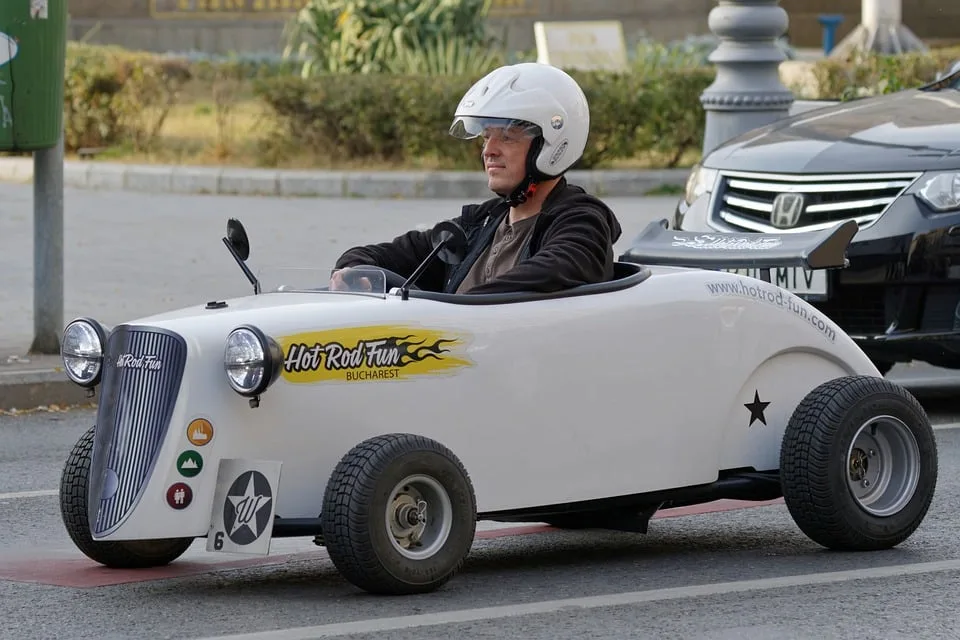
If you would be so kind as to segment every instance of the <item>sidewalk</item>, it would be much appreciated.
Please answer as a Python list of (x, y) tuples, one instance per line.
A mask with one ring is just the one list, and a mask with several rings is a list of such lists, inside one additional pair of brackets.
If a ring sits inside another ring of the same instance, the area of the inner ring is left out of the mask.
[[(142, 165), (93, 161), (68, 161), (64, 165), (64, 187), (173, 194), (307, 197), (408, 198), (475, 198), (490, 196), (483, 171), (351, 171), (285, 170), (169, 165)], [(606, 170), (569, 172), (570, 179), (600, 197), (630, 197), (645, 196), (652, 190), (665, 186), (683, 187), (689, 174), (689, 168), (655, 170)], [(33, 157), (0, 158), (0, 182), (27, 183), (33, 182)]]
[(87, 398), (86, 391), (70, 381), (64, 372), (60, 357), (51, 355), (9, 356), (0, 360), (0, 415), (38, 409), (59, 410), (72, 406), (95, 404), (96, 398)]

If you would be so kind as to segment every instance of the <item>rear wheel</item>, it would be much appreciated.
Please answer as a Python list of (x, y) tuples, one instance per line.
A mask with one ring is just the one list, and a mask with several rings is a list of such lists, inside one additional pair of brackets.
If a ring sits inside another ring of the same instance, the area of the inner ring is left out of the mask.
[(88, 515), (88, 487), (90, 464), (95, 430), (91, 427), (78, 441), (73, 448), (63, 470), (59, 490), (61, 515), (69, 536), (80, 551), (93, 560), (110, 568), (130, 569), (163, 566), (180, 557), (192, 544), (194, 538), (183, 538), (107, 542), (95, 541), (91, 536)]
[(844, 550), (877, 550), (893, 547), (907, 539), (920, 525), (932, 501), (938, 476), (938, 457), (933, 429), (922, 407), (906, 389), (885, 379), (865, 376), (838, 378), (822, 384), (808, 394), (794, 412), (785, 431), (780, 458), (781, 480), (785, 502), (798, 527), (814, 541), (828, 548)]
[(449, 581), (460, 569), (472, 545), (476, 527), (476, 507), (474, 491), (467, 472), (453, 453), (435, 441), (415, 435), (393, 434), (376, 437), (359, 444), (344, 456), (332, 474), (325, 492), (321, 521), (325, 546), (335, 566), (348, 581), (369, 592), (381, 594), (409, 594), (433, 591)]

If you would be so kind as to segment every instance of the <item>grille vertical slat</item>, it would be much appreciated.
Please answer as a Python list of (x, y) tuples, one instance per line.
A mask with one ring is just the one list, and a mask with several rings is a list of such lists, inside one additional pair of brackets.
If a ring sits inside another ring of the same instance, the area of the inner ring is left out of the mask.
[[(111, 333), (106, 349), (100, 405), (98, 409), (97, 430), (91, 467), (90, 517), (95, 535), (103, 535), (117, 528), (136, 504), (151, 474), (168, 429), (172, 412), (179, 391), (186, 359), (186, 343), (177, 334), (157, 329), (120, 326)], [(104, 483), (115, 474), (116, 492), (104, 498)]]

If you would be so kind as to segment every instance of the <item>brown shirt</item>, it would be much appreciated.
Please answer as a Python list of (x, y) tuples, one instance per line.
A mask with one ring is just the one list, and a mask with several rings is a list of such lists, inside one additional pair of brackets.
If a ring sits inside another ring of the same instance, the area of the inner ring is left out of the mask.
[(486, 283), (512, 268), (517, 262), (521, 251), (534, 226), (539, 214), (520, 220), (511, 225), (509, 219), (509, 215), (505, 216), (502, 223), (496, 231), (492, 242), (476, 261), (455, 293), (461, 294), (476, 286)]

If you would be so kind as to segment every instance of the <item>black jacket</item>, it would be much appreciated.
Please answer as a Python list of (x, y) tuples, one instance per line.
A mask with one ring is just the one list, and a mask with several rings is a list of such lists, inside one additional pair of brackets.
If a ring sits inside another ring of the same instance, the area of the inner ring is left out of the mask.
[[(600, 200), (562, 178), (546, 198), (527, 245), (523, 250), (516, 266), (492, 281), (471, 289), (466, 293), (494, 293), (524, 291), (549, 292), (612, 279), (614, 258), (613, 246), (620, 237), (622, 229), (612, 210)], [(468, 244), (464, 260), (459, 264), (450, 266), (436, 259), (416, 284), (421, 290), (454, 293), (475, 262), (490, 243), (498, 226), (509, 212), (509, 206), (499, 196), (479, 204), (465, 205), (457, 221), (466, 232)], [(429, 231), (412, 230), (388, 242), (351, 248), (338, 259), (336, 268), (365, 265), (378, 266), (408, 277), (426, 257), (432, 249)]]

